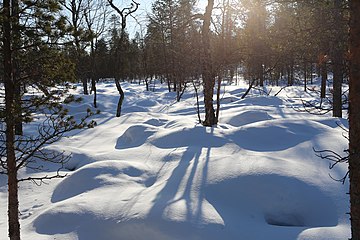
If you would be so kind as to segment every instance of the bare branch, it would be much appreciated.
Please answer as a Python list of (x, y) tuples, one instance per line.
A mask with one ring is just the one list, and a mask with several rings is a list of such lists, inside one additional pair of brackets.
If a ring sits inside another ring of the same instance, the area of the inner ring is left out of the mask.
[[(314, 147), (313, 150), (316, 154), (316, 156), (322, 158), (320, 159), (325, 159), (330, 161), (331, 162), (329, 166), (330, 169), (332, 169), (337, 165), (340, 163), (348, 163), (349, 159), (349, 149), (343, 151), (347, 154), (345, 156), (341, 156), (341, 155), (331, 150), (316, 150)], [(349, 173), (349, 171), (348, 170), (343, 178), (337, 179), (334, 178), (329, 174), (331, 178), (344, 184), (347, 177)]]

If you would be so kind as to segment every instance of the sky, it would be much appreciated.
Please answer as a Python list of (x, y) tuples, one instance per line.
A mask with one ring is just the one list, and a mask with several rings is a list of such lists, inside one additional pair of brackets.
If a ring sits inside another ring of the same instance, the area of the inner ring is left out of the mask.
[[(147, 18), (147, 14), (151, 13), (151, 7), (152, 3), (156, 0), (137, 0), (137, 1), (140, 5), (138, 11), (134, 14), (133, 15), (136, 19), (136, 20), (133, 18), (129, 18), (128, 21), (127, 25), (127, 30), (131, 37), (135, 36), (136, 32), (138, 32), (141, 34), (145, 34), (146, 30)], [(125, 6), (129, 6), (131, 2), (131, 0), (116, 0), (115, 2), (117, 3), (119, 7)], [(205, 7), (207, 1), (205, 0), (197, 0), (196, 7), (200, 9)]]
[[(151, 12), (151, 6), (152, 0), (140, 0), (136, 1), (141, 4), (140, 5), (138, 10), (134, 15), (133, 13), (134, 18), (129, 18), (128, 21), (127, 31), (129, 32), (130, 36), (134, 36), (136, 32), (137, 32), (145, 34), (146, 24), (146, 18), (147, 14)], [(127, 6), (132, 2), (129, 0), (118, 0), (114, 1), (117, 2), (117, 6), (121, 7), (123, 6)], [(135, 21), (134, 17), (135, 18), (137, 19)]]

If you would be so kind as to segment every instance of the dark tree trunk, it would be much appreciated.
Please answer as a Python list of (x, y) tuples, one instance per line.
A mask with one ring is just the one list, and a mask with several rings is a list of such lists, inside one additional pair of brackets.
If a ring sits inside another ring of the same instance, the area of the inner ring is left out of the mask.
[(342, 117), (342, 75), (343, 77), (341, 62), (342, 64), (341, 58), (341, 56), (339, 60), (338, 56), (333, 59), (333, 116), (336, 117)]
[(287, 68), (288, 85), (289, 86), (293, 86), (294, 82), (294, 78), (293, 65), (291, 64), (292, 65), (288, 65)]
[(295, 85), (294, 84), (294, 64), (292, 59), (292, 62), (290, 66), (290, 76), (291, 86)]
[(220, 104), (220, 94), (221, 88), (222, 76), (222, 72), (221, 70), (218, 76), (217, 82), (217, 86), (216, 97), (217, 95), (216, 104), (217, 104), (216, 107), (216, 122), (217, 124), (219, 120)]
[(115, 79), (116, 86), (118, 91), (120, 95), (120, 96), (117, 107), (116, 116), (116, 117), (120, 117), (121, 115), (121, 111), (122, 105), (124, 98), (124, 93), (121, 87), (120, 83), (118, 79)]
[(197, 107), (197, 114), (199, 123), (201, 123), (200, 111), (199, 102), (198, 91), (195, 83), (193, 80), (192, 84), (193, 82), (193, 85), (195, 92)]
[(212, 65), (210, 42), (210, 30), (211, 16), (214, 3), (214, 0), (208, 0), (208, 4), (205, 11), (203, 24), (202, 29), (202, 36), (203, 58), (203, 71), (204, 93), (205, 116), (205, 120), (203, 122), (203, 126), (212, 126), (216, 124), (215, 112), (213, 105), (213, 98), (215, 81), (213, 72)]
[(333, 76), (333, 117), (342, 117), (342, 80), (343, 74), (342, 69), (342, 56), (343, 54), (341, 44), (342, 33), (340, 24), (335, 24), (341, 22), (342, 18), (341, 0), (334, 0), (334, 6), (335, 4), (334, 13), (334, 27), (336, 31), (334, 32), (332, 44), (332, 48)]
[(88, 84), (87, 79), (83, 79), (82, 81), (83, 85), (83, 91), (85, 95), (88, 95), (89, 94), (88, 89)]
[(352, 0), (350, 3), (351, 20), (350, 21), (350, 38), (349, 42), (350, 48), (350, 79), (349, 102), (349, 150), (350, 154), (349, 163), (350, 190), (351, 218), (351, 224), (352, 240), (360, 240), (360, 94), (360, 30), (360, 0)]
[(167, 80), (166, 78), (168, 89), (168, 91), (171, 92), (171, 85), (170, 80), (168, 74), (167, 76)]
[(147, 77), (145, 78), (146, 90), (147, 91), (149, 91), (149, 81)]
[(259, 67), (258, 71), (259, 83), (260, 87), (263, 87), (264, 85), (264, 77), (263, 68), (262, 64), (259, 64), (258, 69)]
[[(181, 84), (179, 81), (178, 86), (174, 91), (176, 91), (177, 97), (177, 102), (179, 102), (181, 98), (180, 94), (181, 90)], [(176, 87), (176, 84), (175, 85)]]
[[(12, 72), (13, 70), (12, 76), (14, 85), (15, 115), (15, 135), (22, 135), (23, 133), (22, 115), (21, 102), (21, 83), (19, 82), (20, 76), (19, 61), (19, 57), (16, 52), (12, 52)], [(11, 24), (12, 46), (13, 49), (18, 49), (21, 45), (21, 37), (19, 34), (20, 31), (19, 26), (19, 4), (18, 0), (11, 0), (11, 8), (12, 20)]]
[(319, 97), (324, 98), (326, 97), (326, 90), (327, 74), (327, 66), (326, 61), (327, 60), (323, 59), (321, 65), (321, 94), (320, 92), (321, 96)]
[(3, 58), (4, 74), (5, 98), (5, 117), (6, 129), (5, 133), (6, 137), (6, 156), (8, 179), (8, 216), (9, 234), (10, 240), (20, 240), (20, 227), (18, 211), (19, 207), (18, 196), (18, 186), (16, 162), (14, 144), (15, 140), (14, 121), (14, 94), (15, 88), (13, 80), (13, 67), (12, 60), (11, 41), (10, 4), (10, 0), (3, 0), (3, 16), (6, 18), (3, 22)]
[(94, 108), (97, 108), (97, 97), (96, 80), (98, 75), (99, 74), (95, 73), (97, 68), (96, 64), (95, 53), (95, 45), (94, 40), (91, 40), (91, 88), (90, 95), (93, 91), (94, 92), (94, 96), (93, 101)]
[(92, 78), (91, 83), (92, 84), (91, 91), (95, 92), (94, 93), (94, 97), (93, 102), (94, 108), (97, 108), (97, 95), (96, 82), (95, 78)]
[(254, 85), (256, 81), (256, 79), (252, 80), (250, 83), (249, 81), (249, 86), (245, 93), (242, 95), (241, 99), (244, 99), (248, 94)]
[(307, 64), (305, 59), (304, 61), (304, 90), (306, 93), (307, 89)]
[(14, 76), (14, 81), (15, 83), (14, 88), (15, 106), (16, 110), (15, 127), (15, 134), (18, 135), (23, 135), (23, 127), (22, 116), (21, 91), (21, 86), (19, 82), (16, 80), (18, 79), (16, 75), (12, 75)]
[(317, 77), (321, 77), (321, 64), (319, 63), (320, 64), (316, 64), (316, 69)]
[(311, 63), (310, 66), (310, 83), (313, 84), (313, 63)]

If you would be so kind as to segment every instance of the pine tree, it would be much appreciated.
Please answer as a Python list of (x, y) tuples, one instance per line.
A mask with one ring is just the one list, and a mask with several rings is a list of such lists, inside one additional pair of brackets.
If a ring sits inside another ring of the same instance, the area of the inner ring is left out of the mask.
[[(5, 131), (0, 131), (0, 154), (1, 164), (0, 173), (8, 175), (8, 214), (9, 236), (11, 240), (20, 240), (18, 186), (19, 182), (27, 180), (41, 181), (59, 176), (58, 174), (36, 178), (19, 179), (18, 170), (24, 167), (38, 169), (41, 165), (38, 161), (49, 161), (62, 164), (65, 157), (60, 153), (42, 151), (43, 145), (59, 140), (64, 133), (73, 129), (84, 127), (86, 118), (91, 115), (91, 110), (81, 121), (75, 121), (61, 105), (62, 100), (65, 96), (65, 88), (53, 88), (58, 84), (73, 79), (73, 64), (65, 57), (57, 43), (64, 35), (66, 28), (64, 18), (59, 14), (60, 8), (58, 2), (53, 0), (39, 1), (4, 0), (0, 18), (2, 22), (1, 50), (0, 55), (3, 60), (2, 66), (5, 95), (3, 101), (5, 105), (0, 111), (0, 123), (5, 127)], [(34, 121), (34, 114), (41, 115), (46, 119), (39, 125), (37, 133), (15, 135), (17, 123)], [(30, 86), (44, 94), (27, 94), (25, 100), (23, 97), (26, 91), (21, 91), (20, 86), (25, 89)]]

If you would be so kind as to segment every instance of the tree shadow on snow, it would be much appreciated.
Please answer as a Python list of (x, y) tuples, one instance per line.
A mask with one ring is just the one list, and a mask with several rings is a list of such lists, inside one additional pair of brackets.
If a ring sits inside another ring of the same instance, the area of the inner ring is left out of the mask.
[[(208, 133), (204, 127), (196, 127), (193, 129), (187, 129), (181, 133), (179, 132), (167, 137), (171, 139), (175, 135), (177, 139), (186, 136), (193, 138), (183, 142), (175, 142), (176, 146), (172, 145), (174, 147), (180, 147), (185, 145), (189, 145), (184, 152), (177, 166), (176, 166), (167, 180), (164, 187), (159, 191), (154, 201), (148, 217), (161, 225), (161, 229), (182, 237), (187, 236), (186, 239), (209, 239), (209, 233), (212, 232), (211, 235), (220, 237), (221, 229), (218, 223), (214, 229), (214, 225), (203, 220), (203, 206), (204, 194), (203, 190), (207, 182), (209, 162), (212, 147), (220, 147), (228, 142), (223, 139), (213, 135), (213, 129)], [(160, 147), (170, 148), (165, 137), (154, 144)], [(178, 212), (182, 215), (176, 222), (174, 218)], [(180, 230), (185, 226), (188, 226), (187, 231)], [(197, 141), (197, 137), (202, 138), (202, 141)], [(192, 229), (190, 234), (188, 228)], [(204, 139), (204, 134), (207, 136)], [(198, 144), (193, 144), (195, 142)]]

